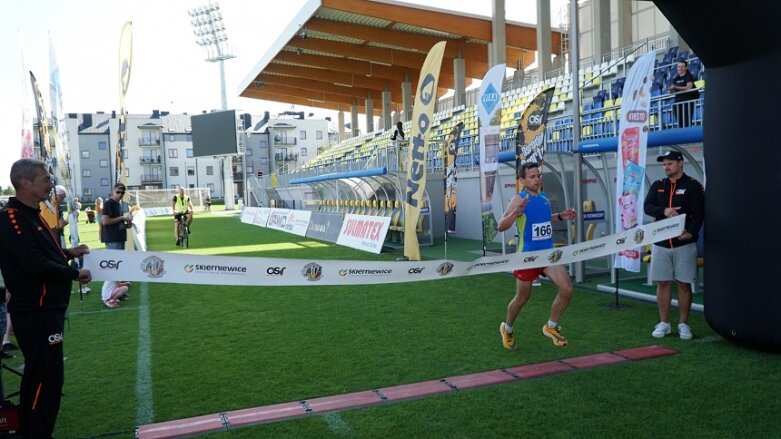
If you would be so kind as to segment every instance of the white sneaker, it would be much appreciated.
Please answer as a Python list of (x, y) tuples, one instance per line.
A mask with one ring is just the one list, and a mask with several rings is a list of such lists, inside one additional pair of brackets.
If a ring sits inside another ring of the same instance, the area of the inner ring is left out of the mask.
[(684, 323), (680, 323), (678, 326), (678, 331), (680, 339), (685, 340), (691, 340), (693, 336), (693, 335), (690, 328), (688, 324)]
[(662, 338), (671, 333), (671, 328), (669, 323), (659, 322), (655, 327), (652, 333), (652, 336), (656, 338)]

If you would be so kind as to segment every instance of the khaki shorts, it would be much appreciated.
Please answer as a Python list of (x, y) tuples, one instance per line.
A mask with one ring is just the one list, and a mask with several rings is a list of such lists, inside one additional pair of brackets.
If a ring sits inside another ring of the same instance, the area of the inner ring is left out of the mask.
[(697, 246), (695, 241), (689, 244), (671, 249), (654, 245), (652, 247), (651, 260), (649, 270), (650, 272), (649, 281), (670, 281), (674, 280), (685, 283), (694, 283), (696, 279), (697, 265), (696, 266), (697, 252)]

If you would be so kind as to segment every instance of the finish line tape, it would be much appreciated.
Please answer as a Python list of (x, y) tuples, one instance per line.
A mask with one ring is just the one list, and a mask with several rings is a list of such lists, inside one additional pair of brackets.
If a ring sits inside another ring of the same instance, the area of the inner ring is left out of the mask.
[(309, 260), (253, 257), (238, 257), (113, 250), (96, 250), (85, 256), (84, 267), (90, 270), (94, 281), (116, 280), (207, 285), (270, 286), (358, 285), (369, 284), (410, 282), (450, 278), (567, 264), (605, 256), (625, 251), (640, 254), (639, 247), (681, 235), (684, 230), (685, 214), (644, 225), (616, 234), (562, 247), (537, 251), (482, 257), (470, 262), (446, 260), (410, 261)]

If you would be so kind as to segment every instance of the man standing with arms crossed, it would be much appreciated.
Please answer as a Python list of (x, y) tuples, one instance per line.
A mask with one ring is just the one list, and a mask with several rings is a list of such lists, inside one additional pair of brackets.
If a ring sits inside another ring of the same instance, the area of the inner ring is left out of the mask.
[(20, 391), (20, 415), (22, 435), (28, 438), (48, 438), (52, 435), (59, 409), (64, 378), (63, 355), (63, 335), (65, 315), (70, 297), (72, 280), (88, 283), (91, 279), (89, 270), (72, 268), (67, 261), (90, 252), (86, 245), (63, 250), (52, 232), (40, 215), (39, 203), (48, 199), (54, 186), (52, 178), (43, 162), (32, 159), (20, 159), (11, 166), (10, 179), (17, 193), (0, 213), (0, 268), (11, 296), (8, 306), (17, 341), (24, 357), (25, 364)]
[(679, 337), (684, 340), (689, 340), (693, 337), (688, 321), (692, 300), (692, 285), (696, 278), (697, 240), (704, 217), (704, 188), (700, 182), (683, 173), (683, 155), (677, 151), (668, 151), (656, 159), (663, 164), (666, 178), (655, 181), (650, 187), (644, 203), (644, 211), (656, 221), (686, 213), (684, 231), (679, 237), (658, 242), (653, 245), (650, 267), (650, 281), (657, 281), (657, 302), (660, 320), (652, 332), (652, 337), (661, 338), (671, 333), (669, 317), (672, 295), (672, 282), (676, 281), (678, 293), (679, 319), (678, 329)]
[[(517, 224), (519, 237), (518, 251), (531, 251), (553, 248), (552, 229), (551, 222), (576, 219), (576, 209), (570, 208), (552, 215), (550, 204), (545, 194), (541, 191), (541, 174), (540, 165), (536, 163), (527, 163), (522, 166), (520, 175), (525, 189), (512, 198), (497, 227), (500, 232), (509, 229), (513, 223)], [(540, 268), (515, 270), (513, 273), (517, 280), (517, 287), (515, 296), (507, 306), (506, 320), (499, 325), (503, 346), (507, 349), (517, 349), (512, 325), (517, 316), (530, 297), (533, 282), (540, 274), (544, 274), (556, 285), (558, 292), (552, 304), (549, 320), (542, 328), (542, 334), (551, 339), (555, 346), (566, 346), (568, 342), (561, 332), (557, 322), (566, 309), (572, 296), (573, 289), (570, 277), (564, 267), (560, 265)]]

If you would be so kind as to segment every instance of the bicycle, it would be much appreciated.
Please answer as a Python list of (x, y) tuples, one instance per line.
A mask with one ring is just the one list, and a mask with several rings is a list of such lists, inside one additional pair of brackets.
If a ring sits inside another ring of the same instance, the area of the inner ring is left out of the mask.
[(175, 214), (175, 220), (177, 223), (178, 237), (178, 245), (184, 248), (189, 248), (189, 234), (187, 226), (186, 217), (189, 212), (181, 212)]

